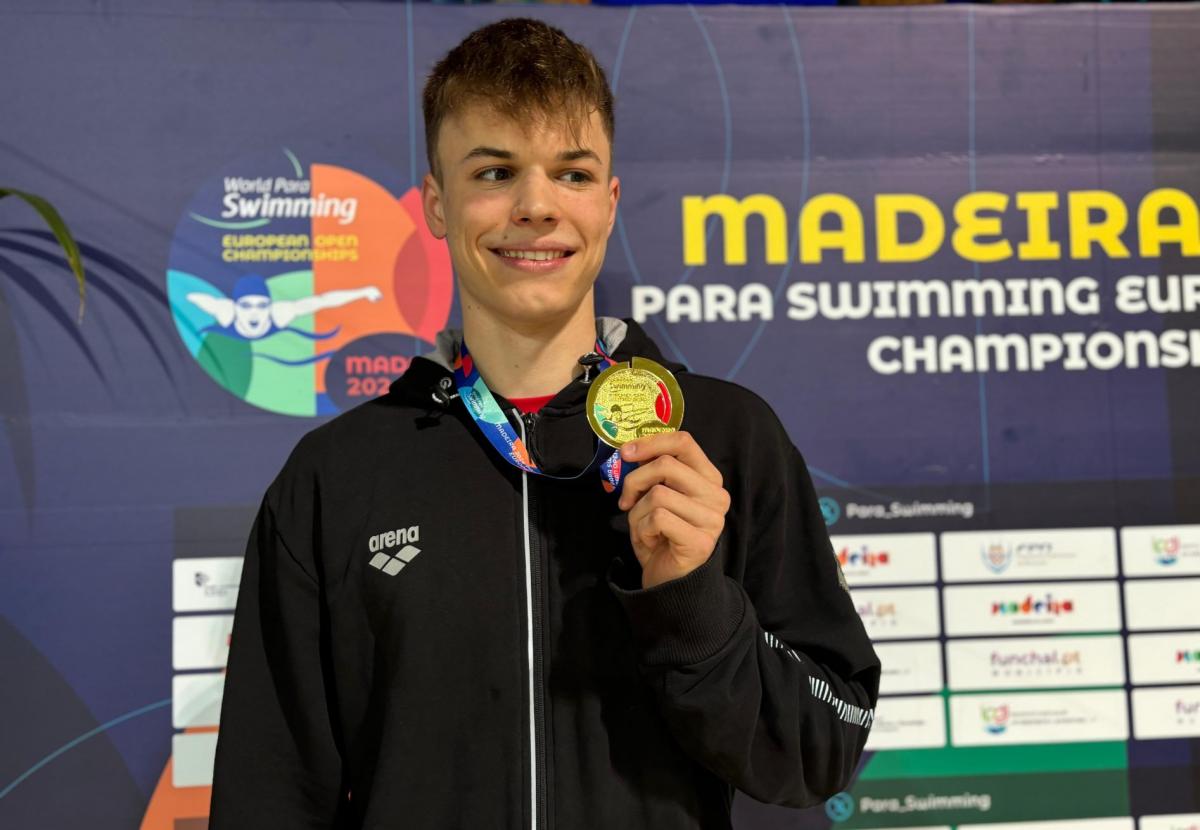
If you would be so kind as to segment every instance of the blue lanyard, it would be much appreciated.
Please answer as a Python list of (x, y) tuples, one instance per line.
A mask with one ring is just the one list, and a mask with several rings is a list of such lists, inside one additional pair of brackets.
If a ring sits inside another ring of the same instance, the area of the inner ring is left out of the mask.
[[(531, 456), (524, 442), (514, 429), (479, 373), (466, 345), (462, 341), (454, 366), (454, 376), (460, 399), (485, 437), (506, 461), (525, 472), (541, 475), (558, 480), (574, 480), (598, 469), (604, 491), (619, 493), (624, 477), (636, 467), (636, 463), (622, 461), (618, 450), (609, 452), (609, 447), (598, 440), (596, 454), (584, 470), (572, 476), (553, 476), (541, 470)], [(594, 349), (604, 358), (597, 368), (601, 370), (614, 364), (598, 340)]]

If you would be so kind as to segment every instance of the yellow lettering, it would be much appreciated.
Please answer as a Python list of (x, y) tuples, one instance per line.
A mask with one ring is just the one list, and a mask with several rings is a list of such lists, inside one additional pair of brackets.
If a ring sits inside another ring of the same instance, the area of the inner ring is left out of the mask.
[[(875, 199), (877, 258), (879, 262), (913, 262), (928, 259), (938, 250), (945, 238), (945, 222), (940, 210), (935, 203), (926, 197), (915, 194), (878, 194)], [(900, 242), (899, 237), (898, 219), (901, 212), (916, 216), (921, 226), (921, 231), (916, 240), (911, 242)]]
[(746, 224), (750, 214), (758, 214), (763, 220), (767, 264), (785, 264), (788, 258), (787, 247), (787, 222), (785, 210), (779, 200), (768, 194), (754, 194), (738, 200), (726, 194), (718, 194), (709, 197), (685, 196), (682, 201), (684, 261), (687, 266), (704, 266), (707, 261), (705, 222), (709, 216), (716, 215), (722, 219), (724, 230), (724, 263), (728, 265), (745, 265), (747, 261), (746, 242)]
[(980, 236), (1000, 236), (1002, 232), (1001, 216), (980, 216), (979, 211), (985, 210), (1003, 213), (1007, 207), (1009, 198), (1006, 194), (989, 191), (977, 191), (965, 195), (956, 202), (954, 209), (954, 218), (957, 226), (952, 236), (952, 244), (955, 250), (962, 258), (976, 262), (994, 262), (1012, 257), (1012, 245), (1006, 238), (984, 243), (979, 241)]
[[(1068, 215), (1070, 230), (1070, 250), (1072, 259), (1091, 259), (1092, 244), (1097, 243), (1110, 258), (1127, 258), (1131, 255), (1120, 238), (1128, 223), (1128, 211), (1123, 201), (1115, 194), (1105, 191), (1070, 191), (1068, 195)], [(1092, 221), (1092, 210), (1100, 211), (1103, 215), (1097, 222)]]
[(1059, 207), (1059, 198), (1057, 192), (1048, 191), (1044, 192), (1017, 192), (1016, 197), (1016, 206), (1026, 213), (1027, 236), (1026, 240), (1018, 244), (1018, 260), (1058, 260), (1061, 256), (1061, 244), (1050, 239), (1049, 212)]
[[(862, 215), (857, 205), (849, 198), (840, 194), (826, 193), (812, 198), (803, 205), (799, 219), (800, 249), (800, 261), (809, 265), (822, 262), (822, 251), (827, 248), (837, 248), (842, 250), (845, 263), (864, 262), (864, 236)], [(829, 229), (822, 228), (822, 219), (830, 213), (839, 219), (840, 227)]]
[[(1161, 188), (1150, 192), (1141, 202), (1138, 212), (1138, 222), (1140, 242), (1140, 254), (1144, 257), (1160, 257), (1162, 242), (1180, 244), (1180, 255), (1190, 257), (1200, 256), (1200, 220), (1196, 204), (1187, 193), (1179, 189)], [(1178, 222), (1174, 224), (1162, 224), (1161, 220), (1163, 208), (1172, 208), (1178, 216)]]

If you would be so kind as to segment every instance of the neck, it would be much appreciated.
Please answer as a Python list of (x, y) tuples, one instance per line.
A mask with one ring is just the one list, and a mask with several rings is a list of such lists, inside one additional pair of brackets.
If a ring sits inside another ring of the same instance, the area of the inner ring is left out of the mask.
[(568, 319), (549, 322), (516, 326), (487, 317), (469, 314), (464, 307), (463, 332), (472, 357), (481, 375), (492, 391), (508, 399), (536, 397), (556, 394), (582, 372), (578, 362), (579, 357), (595, 349), (596, 333), (593, 304), (585, 301)]

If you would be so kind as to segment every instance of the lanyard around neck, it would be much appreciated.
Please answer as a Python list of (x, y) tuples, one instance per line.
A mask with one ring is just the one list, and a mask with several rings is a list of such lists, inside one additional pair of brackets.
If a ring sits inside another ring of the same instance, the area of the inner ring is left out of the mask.
[[(596, 453), (586, 468), (577, 474), (569, 476), (550, 475), (541, 469), (533, 459), (524, 441), (516, 432), (480, 374), (464, 340), (460, 345), (454, 366), (454, 377), (459, 396), (476, 424), (501, 457), (522, 471), (558, 480), (575, 480), (596, 469), (600, 472), (602, 484), (606, 492), (619, 492), (624, 476), (636, 467), (636, 463), (621, 461), (619, 451), (609, 452), (609, 447), (598, 440)], [(594, 350), (603, 358), (596, 368), (601, 371), (614, 364), (598, 340)]]

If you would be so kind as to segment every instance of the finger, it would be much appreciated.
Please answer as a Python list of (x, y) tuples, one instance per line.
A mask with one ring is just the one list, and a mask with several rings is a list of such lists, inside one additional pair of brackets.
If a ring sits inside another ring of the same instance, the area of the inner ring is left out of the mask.
[(622, 446), (621, 453), (623, 459), (642, 463), (663, 455), (673, 456), (719, 486), (723, 480), (721, 473), (712, 463), (688, 431), (676, 431), (639, 438)]
[(668, 509), (660, 507), (649, 512), (638, 521), (635, 527), (631, 522), (631, 528), (636, 527), (636, 532), (642, 544), (650, 548), (655, 548), (661, 539), (665, 539), (672, 545), (684, 553), (709, 553), (715, 545), (715, 538), (704, 531), (695, 527)]
[(715, 508), (728, 503), (728, 495), (720, 486), (705, 478), (698, 472), (671, 455), (663, 455), (646, 464), (640, 466), (626, 477), (622, 485), (622, 492), (618, 504), (621, 509), (629, 509), (641, 499), (645, 493), (658, 484), (664, 484), (685, 495), (699, 500)]
[(657, 484), (641, 498), (629, 512), (628, 521), (632, 527), (650, 513), (659, 508), (665, 508), (691, 525), (714, 536), (719, 535), (724, 525), (724, 514), (710, 506), (689, 497), (663, 484)]

